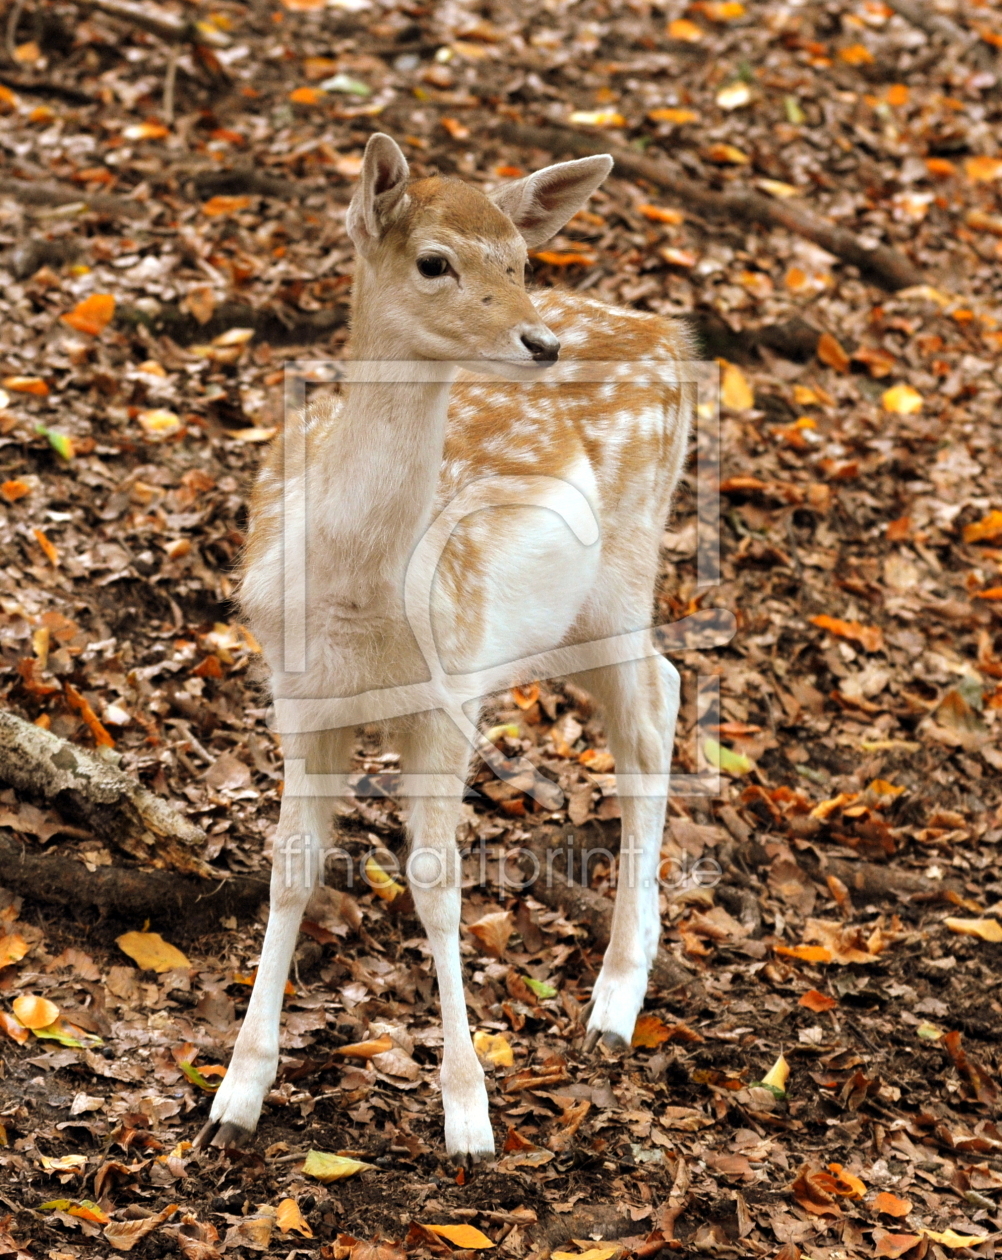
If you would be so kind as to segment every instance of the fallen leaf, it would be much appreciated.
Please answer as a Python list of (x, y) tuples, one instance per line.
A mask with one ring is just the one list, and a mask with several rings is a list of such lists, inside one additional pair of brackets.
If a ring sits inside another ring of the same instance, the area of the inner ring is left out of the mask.
[(24, 1027), (32, 1030), (45, 1028), (53, 1024), (59, 1017), (59, 1008), (48, 999), (33, 994), (23, 994), (14, 999), (12, 1006), (15, 1015)]
[(512, 697), (516, 705), (523, 710), (528, 710), (539, 699), (540, 691), (538, 682), (533, 682), (523, 687), (515, 686), (511, 688)]
[(810, 989), (800, 997), (798, 1004), (805, 1007), (813, 1012), (818, 1013), (834, 1009), (838, 1004), (836, 999), (815, 989)]
[(878, 1234), (875, 1230), (874, 1239), (876, 1244), (875, 1255), (886, 1260), (897, 1260), (922, 1242), (922, 1236), (913, 1234), (904, 1234), (882, 1233)]
[(641, 1014), (636, 1022), (631, 1042), (631, 1046), (655, 1049), (666, 1041), (671, 1040), (671, 1031), (658, 1016), (647, 1014)]
[(953, 932), (977, 937), (984, 941), (995, 943), (1002, 942), (1002, 923), (993, 918), (967, 919), (948, 917), (944, 919), (945, 925)]
[(850, 65), (855, 66), (866, 64), (873, 64), (874, 56), (865, 45), (857, 43), (837, 50), (839, 59)]
[(550, 1260), (609, 1260), (624, 1249), (619, 1245), (607, 1247), (592, 1248), (579, 1252), (552, 1251)]
[(877, 1194), (870, 1206), (876, 1212), (898, 1218), (906, 1216), (911, 1212), (913, 1205), (911, 1201), (897, 1196), (888, 1192), (882, 1192)]
[(840, 373), (846, 373), (850, 366), (850, 359), (836, 338), (829, 333), (824, 332), (819, 339), (816, 351), (817, 357), (828, 366)]
[(458, 1225), (424, 1225), (426, 1229), (463, 1249), (482, 1249), (493, 1248), (496, 1244), (482, 1232), (471, 1225), (460, 1224)]
[(405, 888), (387, 873), (374, 857), (370, 856), (365, 863), (363, 873), (366, 883), (379, 898), (391, 903), (405, 892)]
[(166, 1221), (177, 1209), (177, 1205), (171, 1204), (155, 1215), (137, 1220), (112, 1221), (104, 1228), (104, 1235), (113, 1248), (127, 1252), (138, 1242)]
[(768, 1088), (781, 1093), (785, 1093), (790, 1070), (789, 1066), (784, 1056), (780, 1054), (770, 1070), (762, 1079), (760, 1084)]
[(479, 1058), (499, 1067), (510, 1067), (514, 1065), (514, 1055), (512, 1047), (503, 1034), (493, 1034), (478, 1030), (473, 1037), (474, 1048)]
[(138, 141), (164, 139), (170, 134), (169, 128), (157, 122), (148, 121), (143, 123), (127, 126), (122, 133), (124, 139), (131, 141)]
[(226, 1076), (226, 1068), (221, 1066), (208, 1066), (201, 1069), (196, 1068), (190, 1061), (180, 1061), (178, 1066), (187, 1079), (200, 1088), (209, 1093), (214, 1093), (219, 1087), (219, 1080), (215, 1083), (207, 1079), (207, 1075), (216, 1075), (221, 1078)]
[(618, 111), (610, 109), (590, 111), (573, 111), (569, 116), (569, 122), (576, 125), (582, 125), (603, 128), (617, 128), (626, 126), (626, 119)]
[(29, 494), (34, 487), (34, 483), (24, 479), (11, 479), (0, 485), (0, 496), (8, 503), (13, 503)]
[(0, 937), (0, 968), (8, 966), (21, 960), (28, 952), (30, 947), (21, 935), (14, 932)]
[(754, 405), (754, 394), (747, 380), (738, 366), (723, 359), (721, 362), (722, 372), (720, 395), (722, 405), (731, 410), (741, 411), (751, 409)]
[(49, 1172), (82, 1172), (87, 1166), (87, 1157), (81, 1154), (70, 1154), (58, 1157), (50, 1157), (43, 1155), (38, 1156), (42, 1168)]
[(993, 1235), (962, 1235), (951, 1229), (939, 1232), (922, 1227), (920, 1231), (923, 1236), (950, 1249), (959, 1249), (972, 1247), (986, 1242)]
[(973, 182), (991, 182), (1002, 176), (1002, 159), (988, 156), (976, 156), (966, 159), (964, 165), (965, 175)]
[(742, 80), (738, 80), (721, 88), (716, 95), (716, 102), (722, 109), (730, 111), (748, 105), (752, 99), (752, 94), (749, 85)]
[(963, 542), (968, 543), (978, 541), (994, 539), (1002, 535), (1002, 511), (992, 510), (979, 521), (966, 525), (963, 531)]
[(677, 125), (683, 125), (699, 120), (699, 114), (694, 110), (683, 108), (668, 107), (656, 109), (649, 111), (647, 116), (650, 121), (657, 123), (667, 123)]
[(112, 294), (96, 293), (89, 296), (75, 306), (73, 310), (62, 315), (60, 320), (79, 332), (93, 336), (99, 335), (113, 318), (117, 301)]
[(717, 143), (710, 146), (706, 152), (706, 156), (709, 161), (719, 165), (748, 165), (751, 160), (749, 156), (736, 146), (726, 143)]
[(181, 431), (182, 425), (180, 418), (173, 412), (165, 409), (151, 409), (140, 412), (137, 418), (150, 441), (162, 441), (174, 436)]
[(684, 221), (684, 212), (677, 210), (644, 203), (637, 206), (637, 211), (646, 218), (652, 221), (678, 225)]
[(773, 945), (774, 952), (781, 955), (798, 959), (802, 961), (814, 963), (828, 963), (832, 961), (832, 952), (823, 946), (809, 945), (800, 945), (791, 947), (780, 945)]
[(306, 1157), (302, 1170), (303, 1174), (314, 1178), (324, 1183), (329, 1183), (350, 1177), (366, 1169), (371, 1169), (373, 1165), (351, 1158), (311, 1149)]
[(470, 128), (457, 119), (449, 117), (444, 117), (440, 119), (441, 125), (447, 132), (453, 140), (465, 140), (471, 135)]
[(669, 246), (664, 246), (658, 249), (659, 256), (670, 265), (689, 268), (695, 266), (698, 260), (697, 255), (692, 251)]
[(296, 1200), (289, 1198), (281, 1200), (276, 1211), (275, 1222), (280, 1232), (285, 1235), (294, 1230), (304, 1237), (313, 1238), (313, 1232), (303, 1216)]
[[(248, 208), (252, 200), (250, 196), (229, 196), (219, 195), (213, 197), (202, 205), (202, 212), (209, 217), (219, 217), (235, 213)], [(301, 89), (305, 91), (315, 92), (315, 89)]]
[(869, 653), (883, 650), (883, 634), (879, 627), (865, 626), (856, 621), (846, 621), (823, 614), (809, 619), (812, 624), (842, 638), (847, 638), (859, 643)]
[(3, 388), (16, 393), (26, 393), (39, 396), (47, 396), (50, 392), (47, 384), (42, 378), (35, 376), (9, 376), (0, 381)]
[(142, 969), (151, 970), (160, 973), (179, 968), (189, 968), (191, 964), (185, 954), (167, 942), (158, 933), (133, 931), (115, 938), (119, 948), (137, 963)]
[(393, 1041), (388, 1033), (383, 1033), (379, 1038), (351, 1044), (336, 1048), (331, 1052), (348, 1057), (356, 1057), (364, 1059), (370, 1059), (377, 1055), (390, 1051), (393, 1047)]
[(667, 31), (668, 37), (681, 42), (692, 43), (700, 42), (704, 37), (705, 32), (696, 24), (688, 19), (679, 18), (673, 20), (668, 24)]
[(735, 752), (708, 737), (703, 740), (703, 748), (707, 761), (713, 766), (731, 775), (742, 775), (750, 773), (755, 767), (753, 762), (746, 756)]
[(26, 1043), (29, 1038), (29, 1030), (9, 1013), (4, 1011), (0, 1011), (0, 1029), (20, 1045)]
[(591, 266), (596, 262), (596, 256), (578, 251), (562, 251), (545, 250), (532, 252), (531, 257), (549, 265), (561, 267), (574, 265)]
[(904, 384), (900, 384), (885, 391), (882, 397), (883, 409), (893, 414), (908, 415), (919, 412), (925, 403), (921, 394), (911, 386)]
[(501, 959), (514, 929), (514, 919), (509, 911), (502, 910), (488, 914), (468, 927), (468, 931), (480, 941), (486, 952), (498, 959)]

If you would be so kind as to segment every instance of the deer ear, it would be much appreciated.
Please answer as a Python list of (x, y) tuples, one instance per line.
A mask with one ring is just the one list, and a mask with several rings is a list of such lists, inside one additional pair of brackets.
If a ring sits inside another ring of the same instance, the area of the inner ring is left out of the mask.
[(359, 184), (350, 204), (346, 218), (346, 229), (354, 244), (362, 253), (376, 244), (382, 236), (395, 214), (405, 202), (409, 168), (403, 153), (392, 138), (382, 133), (376, 133), (370, 137), (365, 150)]
[(535, 247), (553, 236), (587, 200), (593, 191), (606, 179), (613, 167), (613, 158), (608, 155), (597, 155), (549, 166), (522, 179), (502, 186), (491, 193), (490, 198), (499, 209), (509, 217), (521, 233), (529, 247)]

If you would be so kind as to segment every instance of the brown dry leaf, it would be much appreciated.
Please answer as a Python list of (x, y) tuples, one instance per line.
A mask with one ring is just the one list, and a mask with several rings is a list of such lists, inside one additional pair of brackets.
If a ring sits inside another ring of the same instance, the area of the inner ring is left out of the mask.
[(805, 1163), (799, 1170), (791, 1188), (794, 1196), (801, 1208), (813, 1216), (842, 1217), (842, 1209), (837, 1200), (839, 1193), (837, 1178), (830, 1173), (810, 1163)]
[(515, 926), (511, 912), (502, 910), (485, 915), (480, 920), (468, 926), (468, 931), (479, 940), (485, 951), (498, 959), (502, 958)]
[(199, 324), (203, 325), (209, 322), (214, 314), (216, 302), (214, 291), (211, 286), (203, 285), (188, 290), (181, 304), (181, 308), (191, 313)]
[(222, 1249), (226, 1251), (239, 1248), (248, 1248), (255, 1251), (264, 1251), (269, 1247), (276, 1222), (274, 1209), (269, 1208), (265, 1210), (259, 1209), (260, 1215), (241, 1221), (230, 1226), (225, 1236)]
[(187, 968), (191, 966), (190, 961), (184, 953), (164, 940), (159, 933), (133, 931), (116, 938), (119, 948), (142, 968), (160, 973), (180, 968)]
[(138, 1242), (156, 1229), (177, 1210), (177, 1205), (172, 1204), (156, 1214), (143, 1219), (122, 1221), (111, 1221), (105, 1228), (103, 1232), (110, 1245), (118, 1250), (129, 1251)]
[(219, 1245), (219, 1235), (215, 1226), (207, 1222), (199, 1222), (194, 1214), (186, 1213), (178, 1226), (166, 1227), (165, 1232), (172, 1235), (177, 1246), (186, 1260), (219, 1260), (222, 1255)]
[(951, 1031), (942, 1039), (942, 1043), (947, 1050), (958, 1074), (967, 1084), (976, 1100), (980, 1103), (994, 1106), (999, 1098), (999, 1090), (987, 1069), (975, 1058), (967, 1054), (961, 1045), (962, 1035), (957, 1031)]
[(850, 358), (836, 338), (829, 333), (824, 332), (819, 339), (816, 353), (819, 360), (840, 373), (846, 373), (850, 366)]
[(896, 1234), (877, 1229), (873, 1235), (875, 1246), (874, 1256), (888, 1260), (897, 1260), (923, 1242), (922, 1236), (914, 1234)]
[(911, 1212), (913, 1205), (911, 1201), (897, 1196), (888, 1192), (882, 1192), (877, 1194), (870, 1206), (876, 1212), (898, 1218), (906, 1216)]

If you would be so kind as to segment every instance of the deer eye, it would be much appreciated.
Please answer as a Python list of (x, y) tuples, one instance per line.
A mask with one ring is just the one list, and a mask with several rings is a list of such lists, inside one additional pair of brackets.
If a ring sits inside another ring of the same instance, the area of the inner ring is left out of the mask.
[(421, 275), (427, 278), (436, 278), (445, 275), (449, 268), (449, 264), (446, 258), (432, 255), (419, 258), (416, 264)]

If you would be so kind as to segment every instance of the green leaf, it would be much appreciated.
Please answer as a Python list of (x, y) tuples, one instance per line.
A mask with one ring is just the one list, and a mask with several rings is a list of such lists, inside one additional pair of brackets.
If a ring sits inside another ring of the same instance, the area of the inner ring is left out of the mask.
[(342, 92), (362, 97), (366, 97), (372, 94), (372, 89), (365, 83), (343, 72), (340, 72), (325, 80), (319, 85), (322, 90), (329, 91)]
[(704, 754), (711, 765), (731, 775), (743, 775), (749, 773), (754, 767), (754, 763), (747, 757), (723, 746), (711, 738), (704, 738)]
[(304, 1174), (326, 1183), (349, 1177), (365, 1169), (374, 1167), (373, 1165), (347, 1157), (311, 1149), (306, 1157), (302, 1170)]
[[(40, 1039), (52, 1039), (65, 1046), (73, 1048), (84, 1048), (84, 1043), (56, 1024), (41, 1028), (32, 1029), (33, 1035)], [(99, 1045), (104, 1043), (101, 1039), (90, 1034), (87, 1040), (87, 1045)]]
[(923, 1021), (916, 1030), (918, 1037), (922, 1039), (935, 1041), (941, 1039), (944, 1035), (944, 1031), (928, 1021)]
[(192, 1063), (185, 1061), (178, 1064), (181, 1070), (188, 1080), (202, 1089), (208, 1092), (215, 1092), (219, 1087), (221, 1081), (212, 1082), (202, 1075)]
[(525, 982), (532, 992), (538, 997), (543, 999), (554, 998), (557, 994), (557, 989), (553, 986), (546, 982), (537, 980), (530, 977), (525, 977)]
[(52, 448), (62, 458), (68, 462), (73, 459), (74, 453), (73, 443), (69, 436), (47, 428), (41, 424), (37, 424), (35, 433), (46, 438)]
[(784, 97), (784, 106), (788, 123), (795, 125), (803, 125), (806, 121), (806, 117), (800, 105), (799, 100), (794, 96), (788, 95)]

